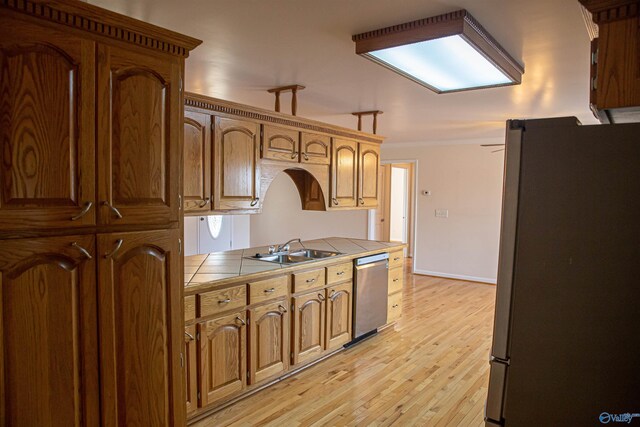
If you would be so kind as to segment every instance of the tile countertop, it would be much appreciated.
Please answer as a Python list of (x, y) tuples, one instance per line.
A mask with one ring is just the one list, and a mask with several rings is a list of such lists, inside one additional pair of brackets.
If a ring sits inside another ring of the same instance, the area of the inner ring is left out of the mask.
[(185, 256), (184, 260), (185, 278), (185, 294), (192, 294), (211, 286), (237, 282), (239, 276), (247, 276), (247, 279), (260, 278), (269, 272), (285, 272), (310, 266), (332, 264), (342, 260), (347, 261), (357, 257), (380, 252), (404, 248), (405, 244), (398, 242), (386, 242), (357, 239), (331, 237), (323, 239), (304, 241), (302, 246), (297, 242), (291, 244), (291, 252), (303, 247), (305, 248), (342, 252), (342, 255), (289, 265), (244, 258), (255, 254), (268, 252), (268, 246), (211, 253), (201, 255)]

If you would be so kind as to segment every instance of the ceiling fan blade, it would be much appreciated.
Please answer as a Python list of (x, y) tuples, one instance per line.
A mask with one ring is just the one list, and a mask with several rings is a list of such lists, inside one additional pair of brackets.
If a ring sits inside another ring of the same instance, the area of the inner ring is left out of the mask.
[(506, 150), (503, 148), (501, 149), (499, 149), (491, 151), (491, 153), (494, 153)]
[(499, 143), (501, 144), (482, 144), (479, 146), (484, 147), (489, 147), (498, 146), (502, 146), (506, 145), (503, 143)]

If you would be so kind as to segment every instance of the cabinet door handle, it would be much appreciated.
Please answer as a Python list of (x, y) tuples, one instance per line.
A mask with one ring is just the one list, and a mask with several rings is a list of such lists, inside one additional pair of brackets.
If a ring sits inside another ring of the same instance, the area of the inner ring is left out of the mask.
[(238, 316), (236, 316), (235, 320), (239, 321), (241, 324), (241, 326), (245, 326), (246, 325), (246, 321), (241, 318)]
[(399, 278), (395, 278), (394, 280), (393, 278), (393, 282), (398, 282), (399, 280)]
[(118, 239), (116, 242), (114, 249), (110, 252), (106, 253), (104, 256), (104, 258), (109, 258), (114, 256), (120, 249), (123, 243), (123, 239)]
[(282, 305), (279, 305), (278, 308), (280, 312), (284, 314), (285, 313), (287, 313), (287, 309)]
[(266, 289), (262, 292), (267, 293), (271, 293), (275, 292), (275, 288), (268, 288), (270, 289)]
[(396, 308), (400, 305), (396, 304), (395, 304), (391, 307), (394, 308)]
[(303, 152), (303, 157), (305, 161), (308, 161), (309, 159), (309, 157), (306, 152), (304, 154)]
[(225, 304), (231, 302), (231, 299), (227, 298), (223, 300), (219, 300), (218, 303), (219, 304)]
[(85, 258), (90, 259), (88, 260), (92, 259), (92, 257), (90, 253), (84, 248), (76, 242), (74, 242), (70, 245), (79, 250)]
[(201, 208), (202, 208), (209, 204), (210, 202), (210, 197), (208, 197), (203, 200), (203, 202), (198, 206)]
[(338, 200), (336, 198), (332, 198), (332, 203), (333, 201), (334, 205), (338, 206), (339, 204)]
[(315, 282), (316, 279), (314, 278), (310, 279), (308, 279), (307, 278), (306, 283), (311, 283)]
[(70, 218), (73, 221), (75, 221), (81, 218), (88, 213), (91, 208), (93, 204), (93, 202), (89, 201), (85, 203), (83, 209), (76, 215)]
[(364, 204), (365, 203), (363, 198), (359, 198), (359, 200), (360, 204)]
[(291, 159), (295, 159), (298, 155), (298, 152), (294, 151), (293, 151), (291, 155)]
[(259, 201), (259, 197), (255, 197), (257, 198), (254, 198), (250, 204), (251, 207), (255, 207), (253, 206), (257, 205), (258, 201)]
[(318, 299), (321, 301), (325, 301), (325, 298), (323, 294), (318, 294)]
[(103, 201), (101, 205), (106, 206), (115, 214), (118, 219), (122, 219), (123, 217), (119, 210), (114, 206), (112, 206), (109, 202), (105, 201)]
[(393, 260), (396, 261), (400, 260), (400, 257), (394, 257)]
[(340, 276), (344, 274), (344, 271), (339, 271), (341, 272), (337, 272), (336, 275)]
[(191, 341), (195, 340), (194, 336), (191, 334), (185, 331), (185, 336)]

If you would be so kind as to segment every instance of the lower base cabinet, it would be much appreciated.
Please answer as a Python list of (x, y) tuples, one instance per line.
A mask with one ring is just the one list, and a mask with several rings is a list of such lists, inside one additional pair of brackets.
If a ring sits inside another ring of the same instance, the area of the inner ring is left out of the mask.
[(255, 384), (265, 380), (285, 373), (289, 366), (289, 314), (286, 306), (288, 305), (285, 300), (283, 300), (249, 309), (249, 384)]
[(245, 389), (247, 384), (246, 366), (246, 312), (245, 310), (206, 321), (198, 324), (201, 387), (200, 406), (206, 407), (238, 393)]
[(326, 298), (324, 289), (319, 289), (299, 296), (293, 297), (293, 334), (292, 363), (295, 365), (313, 360), (321, 356), (325, 349), (325, 304)]
[(339, 285), (330, 287), (326, 290), (327, 294), (326, 342), (326, 350), (335, 350), (352, 340), (352, 294), (353, 286), (351, 281)]

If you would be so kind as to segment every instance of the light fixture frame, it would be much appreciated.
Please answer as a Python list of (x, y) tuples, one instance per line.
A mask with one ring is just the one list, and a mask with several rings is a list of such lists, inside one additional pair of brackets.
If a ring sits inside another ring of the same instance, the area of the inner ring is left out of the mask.
[[(453, 12), (353, 35), (352, 39), (355, 43), (356, 53), (401, 75), (439, 94), (521, 84), (524, 67), (511, 56), (464, 8)], [(369, 52), (458, 35), (509, 78), (512, 82), (449, 90), (441, 90), (373, 56)]]

